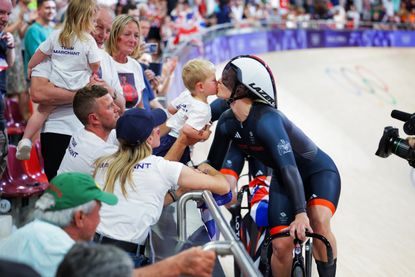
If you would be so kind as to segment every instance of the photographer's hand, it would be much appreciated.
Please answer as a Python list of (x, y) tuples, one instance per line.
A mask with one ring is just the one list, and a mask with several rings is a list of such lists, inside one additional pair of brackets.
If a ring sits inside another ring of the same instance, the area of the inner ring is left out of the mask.
[(415, 137), (407, 137), (408, 144), (409, 144), (411, 148), (415, 149)]

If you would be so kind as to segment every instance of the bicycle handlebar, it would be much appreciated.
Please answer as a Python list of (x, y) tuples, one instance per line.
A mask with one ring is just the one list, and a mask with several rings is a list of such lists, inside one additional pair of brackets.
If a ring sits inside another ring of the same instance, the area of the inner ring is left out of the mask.
[[(329, 266), (333, 264), (333, 253), (331, 245), (327, 238), (322, 235), (316, 233), (312, 233), (307, 231), (305, 233), (307, 237), (309, 237), (314, 238), (319, 240), (325, 244), (326, 248), (328, 262)], [(272, 235), (267, 238), (264, 243), (264, 247), (267, 249), (272, 240), (279, 238), (285, 237), (289, 237), (290, 235), (289, 231), (285, 231), (277, 234)]]

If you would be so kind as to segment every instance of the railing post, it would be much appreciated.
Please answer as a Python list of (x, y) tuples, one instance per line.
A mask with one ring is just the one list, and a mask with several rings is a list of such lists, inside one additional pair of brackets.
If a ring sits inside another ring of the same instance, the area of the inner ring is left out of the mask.
[(192, 192), (189, 192), (182, 195), (179, 199), (177, 205), (177, 230), (179, 238), (179, 241), (183, 241), (182, 242), (187, 240), (187, 235), (186, 214), (186, 205), (189, 200), (197, 200), (202, 199), (202, 191), (196, 191)]
[(235, 260), (238, 264), (244, 276), (263, 276), (256, 267), (240, 241), (230, 227), (216, 203), (210, 191), (199, 191), (197, 192), (190, 192), (185, 194), (179, 199), (177, 207), (177, 218), (179, 241), (184, 241), (187, 239), (186, 228), (186, 205), (187, 201), (192, 200), (203, 199), (225, 240), (224, 242), (220, 241), (211, 242), (204, 245), (204, 249), (211, 249), (216, 251), (218, 255), (226, 255), (233, 254)]

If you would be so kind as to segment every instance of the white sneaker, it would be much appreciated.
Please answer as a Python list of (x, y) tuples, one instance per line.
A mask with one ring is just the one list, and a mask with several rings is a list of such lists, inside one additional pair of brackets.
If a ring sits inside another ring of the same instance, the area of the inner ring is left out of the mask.
[(18, 144), (16, 154), (16, 158), (19, 160), (29, 160), (32, 146), (32, 144), (31, 140), (25, 138), (21, 140), (20, 140)]

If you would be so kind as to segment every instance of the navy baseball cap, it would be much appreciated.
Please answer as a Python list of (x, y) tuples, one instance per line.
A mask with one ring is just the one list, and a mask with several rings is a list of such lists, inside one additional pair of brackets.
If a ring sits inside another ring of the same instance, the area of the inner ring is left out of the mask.
[(124, 114), (117, 120), (116, 127), (116, 137), (126, 143), (133, 146), (138, 145), (146, 141), (152, 132), (154, 128), (162, 124), (167, 120), (167, 116), (164, 110), (160, 109), (155, 109), (148, 111), (144, 109), (137, 108), (133, 108), (124, 112)]

